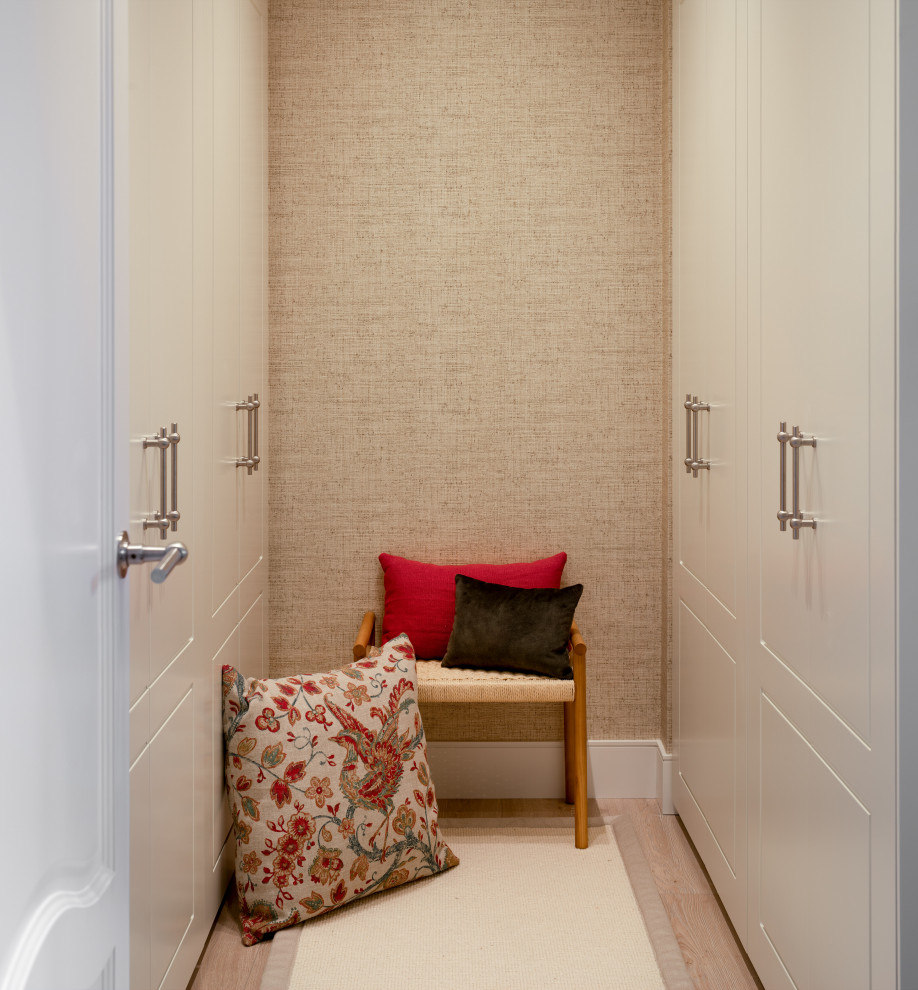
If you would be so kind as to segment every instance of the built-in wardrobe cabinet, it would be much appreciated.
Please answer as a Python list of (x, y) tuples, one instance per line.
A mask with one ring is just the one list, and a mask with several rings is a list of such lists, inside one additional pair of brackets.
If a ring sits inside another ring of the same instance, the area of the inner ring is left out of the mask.
[(765, 987), (884, 988), (896, 986), (896, 328), (896, 2), (890, 0), (682, 0), (674, 4), (674, 528), (675, 550), (674, 801)]
[(675, 803), (737, 928), (745, 927), (746, 897), (745, 653), (746, 495), (746, 325), (745, 170), (737, 156), (742, 147), (743, 63), (737, 36), (745, 30), (742, 6), (729, 2), (688, 0), (676, 6), (674, 25), (674, 264), (673, 277), (674, 347), (674, 533), (675, 609), (674, 729), (678, 772), (674, 776)]
[[(223, 662), (241, 666), (249, 675), (266, 673), (265, 599), (267, 591), (264, 506), (269, 456), (267, 439), (268, 405), (264, 385), (266, 339), (267, 107), (266, 4), (252, 0), (131, 0), (129, 11), (131, 470), (131, 542), (159, 545), (181, 540), (190, 555), (159, 585), (138, 567), (131, 572), (131, 988), (185, 988), (202, 949), (230, 877), (229, 822), (223, 794), (220, 671)], [(158, 519), (176, 512), (161, 533)]]

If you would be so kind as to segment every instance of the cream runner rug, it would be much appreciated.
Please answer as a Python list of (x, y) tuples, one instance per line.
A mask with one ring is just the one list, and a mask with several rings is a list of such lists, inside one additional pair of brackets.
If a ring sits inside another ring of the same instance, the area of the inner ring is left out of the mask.
[(571, 823), (528, 819), (525, 825), (508, 820), (441, 820), (445, 838), (460, 860), (458, 868), (361, 900), (275, 935), (260, 990), (538, 990), (544, 988), (620, 990), (690, 990), (694, 987), (631, 824), (621, 819), (607, 824), (591, 818), (588, 850), (574, 849)]

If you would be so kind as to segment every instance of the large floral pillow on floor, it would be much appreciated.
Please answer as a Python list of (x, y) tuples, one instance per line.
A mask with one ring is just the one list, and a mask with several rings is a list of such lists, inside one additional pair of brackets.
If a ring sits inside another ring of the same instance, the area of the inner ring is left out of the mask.
[(236, 843), (235, 870), (245, 945), (252, 945), (270, 933), (341, 906), (351, 900), (456, 866), (459, 861), (439, 836), (435, 794), (427, 763), (425, 738), (418, 705), (414, 649), (403, 634), (388, 642), (378, 655), (332, 672), (273, 680), (247, 679), (233, 667), (223, 667), (223, 722), (226, 751), (225, 775), (232, 811)]

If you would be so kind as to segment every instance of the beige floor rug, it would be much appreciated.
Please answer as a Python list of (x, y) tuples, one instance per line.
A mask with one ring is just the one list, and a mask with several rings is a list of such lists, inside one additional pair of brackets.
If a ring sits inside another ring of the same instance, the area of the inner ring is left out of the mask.
[(444, 836), (461, 861), (456, 869), (360, 900), (275, 936), (260, 990), (538, 990), (544, 988), (619, 990), (692, 990), (693, 985), (631, 824), (621, 819), (606, 824), (591, 818), (589, 849), (575, 850), (569, 818), (562, 829), (544, 820), (451, 820), (443, 821)]

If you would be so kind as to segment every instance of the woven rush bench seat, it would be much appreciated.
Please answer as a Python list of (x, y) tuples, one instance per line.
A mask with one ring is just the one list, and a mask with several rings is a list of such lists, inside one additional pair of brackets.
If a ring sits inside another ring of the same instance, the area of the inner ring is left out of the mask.
[(547, 676), (506, 671), (460, 668), (443, 668), (440, 660), (417, 660), (418, 701), (432, 703), (463, 702), (493, 702), (516, 703), (571, 702), (575, 699), (575, 685), (573, 680), (561, 680)]
[[(576, 848), (587, 848), (588, 842), (587, 798), (586, 664), (586, 646), (575, 622), (570, 631), (569, 654), (574, 676), (571, 681), (539, 675), (509, 671), (474, 669), (456, 667), (444, 668), (439, 660), (417, 660), (418, 699), (423, 703), (542, 703), (561, 702), (564, 709), (565, 792), (567, 802), (574, 805)], [(364, 615), (353, 649), (355, 662), (365, 658), (375, 636), (375, 612), (369, 611)]]

